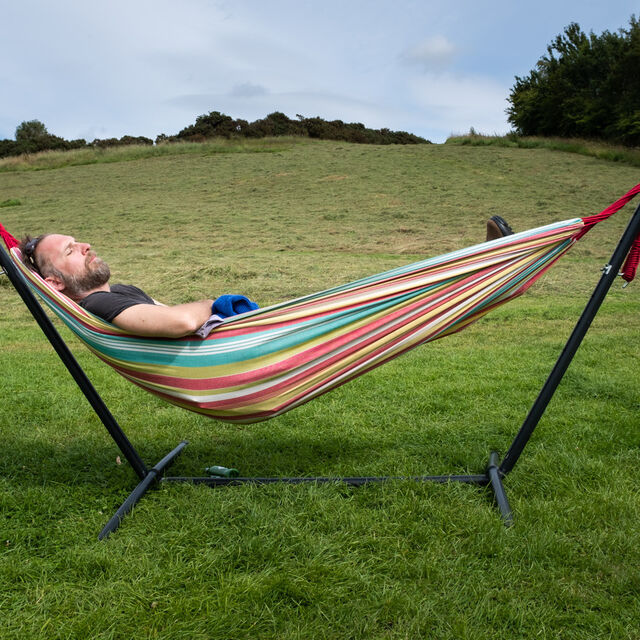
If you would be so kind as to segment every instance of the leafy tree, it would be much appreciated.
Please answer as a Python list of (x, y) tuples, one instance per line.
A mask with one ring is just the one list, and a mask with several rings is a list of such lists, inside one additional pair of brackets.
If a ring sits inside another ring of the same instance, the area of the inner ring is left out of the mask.
[(541, 58), (529, 75), (523, 78), (517, 77), (509, 97), (508, 119), (519, 134), (528, 135), (599, 138), (631, 145), (640, 145), (640, 23), (632, 15), (629, 29), (613, 33), (606, 31), (600, 36), (584, 33), (576, 22), (571, 24), (547, 48), (547, 54)]
[(45, 125), (38, 120), (32, 120), (30, 121), (24, 121), (16, 128), (15, 135), (16, 142), (23, 145), (33, 144), (38, 145), (45, 143), (49, 140), (50, 136)]

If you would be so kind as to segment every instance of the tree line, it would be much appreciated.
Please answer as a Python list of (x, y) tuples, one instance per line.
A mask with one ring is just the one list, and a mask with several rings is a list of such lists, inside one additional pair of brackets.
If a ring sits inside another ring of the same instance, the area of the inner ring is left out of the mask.
[[(341, 120), (327, 121), (319, 117), (307, 118), (300, 115), (294, 120), (279, 112), (275, 112), (253, 122), (233, 118), (217, 111), (197, 117), (195, 123), (184, 128), (175, 135), (159, 134), (155, 140), (156, 144), (179, 142), (202, 142), (214, 138), (258, 138), (278, 136), (298, 136), (370, 144), (424, 144), (430, 141), (410, 133), (383, 128), (378, 130), (367, 128), (362, 123), (345, 123)], [(126, 135), (120, 138), (96, 139), (89, 143), (85, 139), (67, 140), (49, 133), (45, 125), (37, 120), (22, 122), (16, 129), (15, 140), (5, 139), (0, 141), (0, 157), (5, 157), (51, 150), (67, 150), (85, 148), (103, 148), (130, 145), (153, 145), (155, 141), (147, 137)]]
[(510, 106), (507, 111), (509, 121), (519, 135), (574, 137), (603, 140), (633, 146), (640, 146), (640, 22), (632, 15), (628, 29), (621, 29), (616, 33), (605, 31), (599, 36), (592, 33), (586, 35), (577, 23), (572, 23), (547, 46), (547, 52), (526, 77), (517, 77), (508, 99)]

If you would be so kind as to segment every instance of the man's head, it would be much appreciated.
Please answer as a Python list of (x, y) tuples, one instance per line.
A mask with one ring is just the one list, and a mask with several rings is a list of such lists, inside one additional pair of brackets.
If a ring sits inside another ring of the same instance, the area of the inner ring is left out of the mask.
[(25, 237), (19, 246), (25, 262), (28, 266), (38, 273), (50, 284), (56, 289), (73, 299), (80, 300), (94, 290), (100, 288), (108, 282), (110, 275), (110, 268), (102, 259), (98, 258), (88, 243), (78, 243), (73, 237), (57, 234), (45, 234), (35, 238)]

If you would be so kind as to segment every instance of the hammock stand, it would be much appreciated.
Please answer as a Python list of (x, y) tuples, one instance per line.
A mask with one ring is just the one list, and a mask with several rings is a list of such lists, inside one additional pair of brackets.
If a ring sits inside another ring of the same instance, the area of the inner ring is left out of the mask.
[[(98, 537), (104, 539), (117, 529), (122, 520), (153, 485), (160, 482), (191, 483), (217, 487), (250, 483), (259, 484), (286, 483), (291, 484), (314, 483), (343, 483), (353, 486), (361, 486), (368, 483), (395, 480), (444, 483), (456, 482), (482, 486), (490, 486), (505, 526), (513, 525), (513, 515), (504, 489), (503, 478), (513, 469), (546, 409), (609, 290), (622, 267), (625, 257), (630, 254), (624, 269), (631, 263), (631, 276), (624, 276), (627, 281), (633, 278), (640, 253), (640, 206), (638, 206), (607, 264), (602, 269), (602, 275), (558, 359), (504, 457), (501, 461), (497, 452), (490, 452), (488, 464), (484, 473), (468, 475), (430, 475), (407, 477), (279, 477), (271, 478), (249, 477), (199, 477), (165, 476), (167, 470), (187, 445), (189, 441), (182, 441), (151, 468), (146, 465), (70, 351), (8, 254), (0, 243), (0, 265), (7, 276), (112, 438), (139, 478), (139, 483), (103, 528)], [(616, 211), (640, 191), (639, 184), (624, 197), (600, 214), (584, 219), (586, 226), (584, 232)], [(8, 235), (0, 225), (6, 243)]]

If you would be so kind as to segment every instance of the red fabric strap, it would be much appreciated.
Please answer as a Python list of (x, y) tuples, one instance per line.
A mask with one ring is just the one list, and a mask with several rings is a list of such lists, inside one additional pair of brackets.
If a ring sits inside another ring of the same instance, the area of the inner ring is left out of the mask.
[(640, 235), (638, 235), (635, 240), (630, 251), (626, 259), (621, 273), (621, 277), (628, 282), (630, 282), (635, 278), (639, 263), (640, 263)]
[(0, 236), (6, 245), (8, 249), (18, 246), (19, 243), (17, 239), (10, 234), (4, 227), (0, 222)]
[(601, 221), (606, 219), (615, 213), (628, 203), (632, 198), (640, 192), (640, 184), (638, 184), (625, 195), (598, 214), (592, 216), (586, 217), (582, 219), (585, 226), (591, 226)]
[[(586, 217), (582, 219), (585, 226), (585, 233), (597, 223), (608, 218), (623, 207), (636, 195), (640, 192), (640, 184), (638, 184), (626, 194), (608, 207), (600, 213), (592, 216)], [(640, 233), (635, 239), (623, 266), (621, 276), (625, 281), (630, 282), (634, 279), (640, 262)]]

